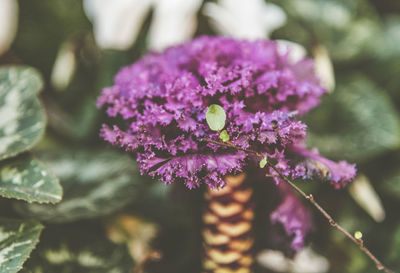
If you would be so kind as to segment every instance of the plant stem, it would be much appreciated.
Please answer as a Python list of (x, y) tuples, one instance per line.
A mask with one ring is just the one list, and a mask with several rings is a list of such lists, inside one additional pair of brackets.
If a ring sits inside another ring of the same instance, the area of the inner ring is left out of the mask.
[(252, 248), (254, 240), (252, 224), (254, 219), (253, 202), (252, 198), (253, 190), (248, 176), (244, 172), (234, 176), (228, 175), (223, 178), (227, 184), (222, 190), (207, 189), (205, 197), (205, 203), (203, 215), (203, 228), (202, 232), (204, 252), (203, 269), (204, 273), (232, 272), (250, 273), (254, 258)]
[[(371, 252), (364, 244), (363, 240), (357, 239), (352, 235), (344, 228), (336, 222), (330, 214), (316, 202), (312, 194), (307, 194), (303, 191), (297, 186), (287, 177), (280, 172), (274, 165), (267, 161), (267, 165), (273, 169), (278, 175), (278, 176), (294, 189), (295, 191), (301, 195), (311, 203), (328, 221), (331, 226), (336, 228), (355, 243), (376, 265), (378, 270), (382, 270), (386, 273), (395, 273), (389, 269), (382, 264)], [(242, 148), (230, 142), (221, 142), (203, 138), (201, 141), (221, 146), (233, 148), (233, 149), (243, 151), (247, 153), (256, 155), (260, 160), (264, 158), (264, 156), (256, 151)]]

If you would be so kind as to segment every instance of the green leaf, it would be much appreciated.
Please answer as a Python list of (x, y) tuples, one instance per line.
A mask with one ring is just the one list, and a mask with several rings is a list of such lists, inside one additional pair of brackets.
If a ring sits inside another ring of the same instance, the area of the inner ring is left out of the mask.
[(226, 142), (230, 140), (230, 137), (226, 130), (223, 130), (220, 134), (220, 139), (224, 142)]
[(33, 147), (37, 143), (44, 133), (46, 122), (45, 114), (39, 101), (37, 96), (43, 85), (40, 75), (32, 68), (22, 67), (10, 67), (0, 68), (0, 160), (14, 156)]
[(16, 208), (22, 214), (35, 217), (40, 220), (51, 222), (67, 222), (79, 219), (96, 217), (108, 214), (120, 208), (136, 198), (140, 194), (139, 190), (142, 183), (144, 183), (143, 179), (140, 175), (136, 162), (128, 156), (117, 152), (109, 151), (77, 150), (55, 150), (38, 155), (59, 179), (64, 190), (63, 200), (59, 203), (55, 205), (48, 205), (17, 203)]
[(316, 146), (322, 154), (335, 158), (340, 159), (346, 158), (353, 161), (362, 161), (399, 146), (400, 134), (399, 120), (395, 108), (390, 99), (386, 94), (367, 79), (363, 77), (355, 76), (357, 77), (351, 77), (349, 81), (339, 81), (343, 83), (328, 99), (313, 112), (309, 116), (307, 123), (310, 129), (309, 138), (310, 146)]
[(266, 166), (267, 162), (267, 158), (265, 157), (262, 159), (261, 160), (259, 163), (260, 168), (264, 168)]
[(27, 259), (37, 243), (38, 243), (40, 233), (43, 228), (41, 224), (34, 221), (23, 221), (0, 218), (0, 273), (12, 273), (17, 272), (21, 269), (23, 264)]
[(226, 119), (226, 114), (223, 108), (220, 106), (216, 104), (211, 104), (208, 108), (206, 112), (206, 119), (209, 126), (211, 130), (218, 131), (223, 129), (225, 125)]
[(28, 202), (49, 203), (58, 203), (62, 198), (62, 189), (57, 178), (40, 162), (28, 155), (23, 156), (0, 162), (0, 196), (23, 200)]
[(63, 273), (113, 273), (111, 272), (119, 273), (132, 272), (133, 266), (133, 262), (125, 245), (116, 245), (108, 240), (104, 231), (104, 227), (98, 223), (84, 223), (80, 222), (72, 224), (52, 225), (46, 228), (46, 232), (41, 237), (41, 241), (37, 248), (33, 253), (32, 256), (25, 265), (21, 273), (31, 273), (35, 272), (50, 273), (54, 273), (58, 272)]

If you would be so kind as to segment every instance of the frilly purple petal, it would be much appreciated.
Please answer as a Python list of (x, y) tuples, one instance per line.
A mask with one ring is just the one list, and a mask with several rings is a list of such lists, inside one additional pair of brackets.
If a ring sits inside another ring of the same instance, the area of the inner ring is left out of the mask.
[(288, 189), (286, 185), (282, 183), (279, 187), (283, 196), (283, 199), (279, 206), (270, 214), (270, 219), (273, 224), (281, 224), (286, 232), (287, 235), (292, 238), (291, 244), (291, 248), (296, 251), (300, 250), (304, 246), (306, 237), (312, 226), (312, 222), (311, 215), (309, 211), (292, 191)]
[[(160, 158), (155, 156), (149, 157), (139, 156), (138, 161), (141, 166), (143, 172), (161, 180), (163, 182), (167, 184), (177, 181), (183, 181), (190, 189), (199, 187), (202, 180), (212, 188), (224, 187), (225, 183), (222, 178), (225, 175), (229, 173), (241, 171), (245, 160), (247, 156), (244, 152), (239, 151), (232, 154), (191, 154), (167, 158)], [(204, 170), (208, 171), (201, 175), (200, 172)]]

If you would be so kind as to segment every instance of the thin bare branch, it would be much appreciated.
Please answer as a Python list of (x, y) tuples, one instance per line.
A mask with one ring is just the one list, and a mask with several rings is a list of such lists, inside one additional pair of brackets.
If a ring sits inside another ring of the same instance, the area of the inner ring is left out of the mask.
[[(376, 265), (378, 270), (382, 270), (386, 273), (395, 273), (389, 269), (382, 264), (371, 252), (364, 244), (363, 240), (357, 239), (349, 232), (335, 221), (331, 215), (323, 208), (316, 201), (312, 194), (307, 194), (303, 191), (296, 185), (290, 179), (284, 175), (271, 163), (267, 160), (267, 165), (273, 169), (277, 173), (279, 177), (295, 190), (297, 193), (301, 195), (313, 205), (328, 221), (331, 226), (336, 228), (340, 231), (357, 245)], [(265, 157), (256, 151), (248, 149), (244, 149), (230, 142), (224, 142), (216, 141), (209, 139), (203, 138), (202, 141), (225, 147), (229, 147), (233, 149), (243, 151), (255, 155), (261, 159)]]

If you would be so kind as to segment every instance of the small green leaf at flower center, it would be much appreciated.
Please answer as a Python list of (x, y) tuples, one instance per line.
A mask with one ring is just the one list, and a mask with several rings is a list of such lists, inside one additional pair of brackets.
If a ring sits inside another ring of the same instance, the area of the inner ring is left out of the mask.
[(211, 130), (215, 131), (219, 131), (223, 129), (225, 125), (226, 118), (226, 114), (224, 110), (221, 106), (216, 104), (211, 104), (208, 108), (206, 112), (206, 120)]

